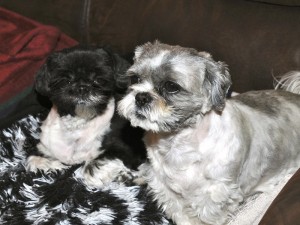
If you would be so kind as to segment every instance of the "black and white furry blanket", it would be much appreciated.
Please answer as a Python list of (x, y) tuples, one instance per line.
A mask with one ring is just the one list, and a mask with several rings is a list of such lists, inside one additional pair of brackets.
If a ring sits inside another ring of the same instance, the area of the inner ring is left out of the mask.
[(41, 115), (33, 116), (30, 115), (25, 118), (15, 123), (11, 127), (0, 132), (0, 224), (19, 225), (25, 224), (74, 225), (80, 224), (129, 225), (167, 225), (172, 223), (166, 219), (161, 211), (157, 208), (150, 195), (148, 195), (145, 187), (136, 186), (128, 184), (112, 183), (108, 186), (102, 189), (91, 189), (84, 185), (77, 176), (77, 172), (80, 166), (74, 166), (66, 170), (54, 173), (39, 173), (26, 172), (24, 166), (28, 153), (34, 149), (39, 139), (41, 119)]

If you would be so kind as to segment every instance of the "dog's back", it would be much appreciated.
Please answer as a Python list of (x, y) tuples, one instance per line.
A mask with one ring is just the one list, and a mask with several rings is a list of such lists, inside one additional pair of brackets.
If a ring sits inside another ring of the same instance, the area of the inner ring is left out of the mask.
[(300, 73), (289, 73), (279, 81), (280, 85), (276, 88), (282, 90), (256, 91), (248, 92), (234, 97), (227, 102), (227, 109), (236, 111), (234, 120), (240, 124), (235, 127), (241, 132), (241, 138), (244, 139), (242, 148), (250, 150), (244, 154), (245, 159), (243, 167), (239, 176), (239, 182), (244, 192), (250, 194), (257, 191), (266, 191), (282, 179), (285, 174), (294, 172), (300, 165), (300, 95), (295, 93), (300, 93)]

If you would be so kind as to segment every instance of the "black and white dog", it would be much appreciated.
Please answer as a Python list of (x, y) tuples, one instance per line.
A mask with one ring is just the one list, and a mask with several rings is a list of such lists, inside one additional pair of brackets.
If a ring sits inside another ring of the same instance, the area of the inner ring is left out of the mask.
[(173, 219), (178, 225), (192, 225), (209, 224), (218, 225), (226, 223), (227, 219), (248, 196), (258, 192), (266, 192), (271, 189), (288, 174), (296, 171), (300, 165), (300, 73), (288, 76), (284, 81), (286, 91), (278, 90), (255, 91), (241, 94), (226, 100), (226, 93), (231, 84), (230, 75), (226, 65), (221, 62), (216, 62), (208, 53), (200, 52), (194, 49), (175, 46), (155, 42), (145, 44), (136, 48), (134, 62), (127, 72), (127, 76), (131, 78), (131, 85), (127, 94), (118, 104), (118, 109), (120, 113), (130, 120), (132, 125), (146, 129), (145, 142), (150, 163), (142, 165), (140, 169), (159, 204), (166, 213), (168, 217)]
[(89, 185), (100, 187), (116, 179), (131, 178), (131, 169), (137, 166), (142, 155), (142, 149), (135, 152), (135, 148), (143, 148), (143, 144), (138, 143), (139, 137), (131, 137), (135, 142), (125, 137), (131, 134), (128, 130), (135, 132), (131, 135), (139, 135), (139, 133), (132, 130), (127, 122), (115, 113), (115, 105), (118, 98), (126, 89), (128, 81), (122, 76), (130, 64), (118, 55), (105, 48), (94, 48), (77, 46), (51, 54), (37, 75), (35, 85), (37, 92), (50, 98), (53, 104), (50, 112), (41, 127), (40, 143), (38, 145), (38, 154), (30, 156), (27, 161), (27, 170), (32, 171), (42, 170), (50, 171), (63, 169), (71, 165), (84, 163), (82, 170), (83, 180)]

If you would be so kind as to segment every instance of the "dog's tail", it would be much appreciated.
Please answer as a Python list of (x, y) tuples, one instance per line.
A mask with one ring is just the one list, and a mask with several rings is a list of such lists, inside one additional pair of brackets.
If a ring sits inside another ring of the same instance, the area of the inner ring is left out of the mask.
[(275, 89), (279, 89), (291, 92), (296, 94), (300, 94), (300, 71), (291, 71), (282, 76), (280, 79), (275, 81)]

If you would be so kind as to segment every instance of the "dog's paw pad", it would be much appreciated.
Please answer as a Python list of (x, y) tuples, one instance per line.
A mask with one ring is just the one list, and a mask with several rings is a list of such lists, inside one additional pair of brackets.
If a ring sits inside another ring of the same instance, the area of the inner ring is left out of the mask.
[(133, 179), (133, 176), (131, 175), (131, 171), (124, 165), (122, 161), (118, 159), (113, 159), (115, 160), (97, 160), (93, 161), (86, 165), (83, 169), (83, 180), (88, 186), (97, 187), (102, 187), (114, 181), (121, 182), (125, 182)]
[(36, 171), (41, 170), (45, 172), (52, 171), (60, 170), (68, 168), (69, 167), (65, 165), (60, 162), (61, 161), (45, 158), (46, 157), (36, 156), (30, 156), (28, 158), (25, 166), (27, 171), (38, 172)]

